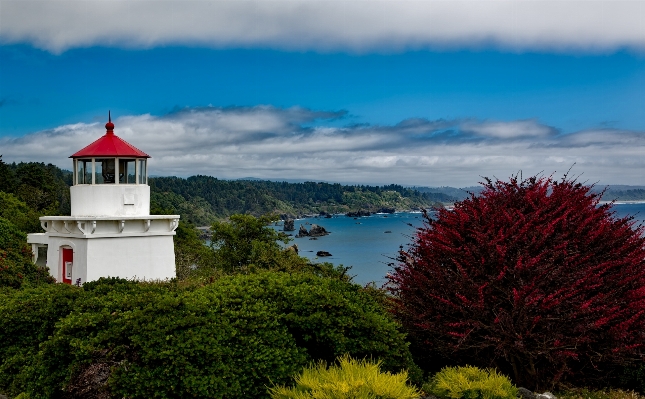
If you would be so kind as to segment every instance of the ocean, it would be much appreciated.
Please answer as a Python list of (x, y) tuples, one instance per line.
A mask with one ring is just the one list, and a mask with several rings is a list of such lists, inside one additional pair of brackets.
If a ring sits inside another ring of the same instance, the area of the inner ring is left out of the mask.
[[(323, 227), (332, 234), (312, 240), (307, 237), (299, 238), (294, 238), (290, 245), (294, 243), (298, 245), (300, 255), (319, 262), (325, 261), (338, 265), (351, 266), (349, 273), (354, 277), (354, 281), (361, 284), (374, 282), (379, 286), (385, 283), (385, 276), (391, 269), (391, 264), (396, 263), (395, 259), (401, 246), (405, 247), (410, 243), (417, 227), (422, 227), (423, 219), (421, 213), (395, 213), (386, 215), (380, 214), (355, 219), (342, 215), (336, 215), (331, 218), (320, 217), (300, 219), (295, 221), (296, 234), (301, 224), (309, 230), (312, 224), (317, 224)], [(645, 223), (645, 203), (634, 203), (628, 204), (620, 203), (613, 206), (617, 217), (633, 215), (638, 222)], [(327, 251), (333, 255), (328, 257), (316, 257), (316, 251)], [(276, 226), (276, 229), (282, 230), (282, 226)]]

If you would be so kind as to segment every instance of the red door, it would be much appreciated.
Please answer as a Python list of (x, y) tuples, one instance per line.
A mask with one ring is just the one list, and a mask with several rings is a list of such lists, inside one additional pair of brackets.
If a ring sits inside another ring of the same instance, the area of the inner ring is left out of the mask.
[(63, 268), (62, 273), (63, 283), (72, 284), (72, 276), (73, 254), (73, 250), (70, 248), (62, 248), (63, 253), (62, 254), (62, 258)]

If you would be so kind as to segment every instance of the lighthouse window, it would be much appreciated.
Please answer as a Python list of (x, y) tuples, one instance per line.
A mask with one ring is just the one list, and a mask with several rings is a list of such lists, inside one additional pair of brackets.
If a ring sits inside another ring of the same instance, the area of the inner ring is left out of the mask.
[(76, 172), (77, 180), (76, 184), (92, 184), (91, 174), (92, 164), (91, 160), (85, 160), (79, 159), (76, 163), (76, 168), (77, 168)]
[(125, 159), (121, 159), (119, 163), (119, 182), (122, 184), (136, 184), (136, 169), (135, 171), (136, 160), (132, 159), (131, 160)]
[(147, 183), (146, 160), (141, 159), (137, 162), (139, 162), (139, 170), (138, 174), (139, 184), (147, 184)]
[(96, 159), (95, 184), (115, 184), (115, 158), (109, 158), (107, 159)]

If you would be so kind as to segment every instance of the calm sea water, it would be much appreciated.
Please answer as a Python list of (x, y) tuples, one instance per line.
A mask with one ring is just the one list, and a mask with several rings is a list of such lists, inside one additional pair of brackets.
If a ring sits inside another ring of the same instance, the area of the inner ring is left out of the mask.
[[(337, 265), (352, 266), (350, 273), (357, 283), (363, 284), (373, 281), (380, 285), (385, 283), (385, 274), (392, 269), (389, 264), (394, 262), (400, 246), (406, 246), (410, 243), (415, 232), (415, 228), (422, 226), (422, 215), (418, 213), (397, 213), (386, 215), (376, 215), (356, 219), (342, 215), (331, 218), (312, 218), (295, 220), (296, 233), (302, 223), (309, 230), (311, 224), (319, 224), (332, 233), (313, 241), (306, 237), (302, 238), (294, 238), (292, 242), (297, 244), (301, 255), (313, 260), (330, 262)], [(645, 203), (637, 204), (615, 204), (614, 209), (618, 218), (633, 214), (639, 222), (645, 223)], [(320, 250), (330, 252), (333, 256), (317, 258), (315, 253)]]

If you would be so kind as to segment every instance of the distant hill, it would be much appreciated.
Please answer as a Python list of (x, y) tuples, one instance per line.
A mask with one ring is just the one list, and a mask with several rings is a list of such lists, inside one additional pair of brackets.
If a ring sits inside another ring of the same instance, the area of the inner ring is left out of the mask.
[[(605, 190), (603, 200), (609, 201), (613, 200), (624, 201), (640, 201), (645, 200), (645, 186), (615, 185), (606, 185), (608, 186), (595, 185), (591, 192), (599, 193)], [(483, 186), (475, 186), (460, 188), (445, 186), (442, 187), (410, 187), (413, 189), (423, 193), (427, 193), (442, 194), (455, 200), (462, 200), (468, 197), (472, 193), (478, 194), (483, 190)], [(441, 202), (450, 202), (450, 200), (446, 199)]]
[(274, 212), (282, 215), (299, 216), (308, 214), (331, 213), (345, 213), (350, 211), (365, 210), (372, 212), (393, 209), (397, 211), (441, 206), (442, 202), (452, 202), (452, 198), (439, 193), (425, 193), (398, 185), (375, 186), (334, 184), (319, 182), (290, 183), (261, 180), (222, 180), (209, 176), (193, 176), (186, 179), (175, 177), (156, 177), (149, 180), (151, 188), (151, 206), (161, 212), (171, 210), (198, 225), (206, 225), (217, 219), (224, 218), (236, 213), (246, 213), (257, 215)]

